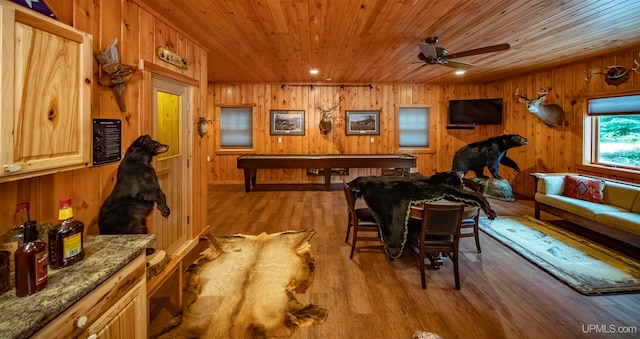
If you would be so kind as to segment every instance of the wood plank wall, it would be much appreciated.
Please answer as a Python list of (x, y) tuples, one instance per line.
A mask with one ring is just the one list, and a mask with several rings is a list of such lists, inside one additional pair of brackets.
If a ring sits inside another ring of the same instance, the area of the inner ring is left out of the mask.
[[(481, 84), (414, 85), (402, 84), (374, 84), (372, 91), (365, 87), (347, 87), (342, 91), (337, 87), (317, 87), (311, 92), (309, 86), (292, 86), (281, 89), (279, 84), (208, 84), (208, 117), (215, 119), (213, 131), (207, 137), (209, 162), (208, 181), (215, 183), (239, 183), (243, 181), (242, 171), (236, 168), (236, 157), (248, 153), (302, 154), (343, 153), (411, 153), (418, 157), (418, 171), (427, 174), (450, 169), (454, 151), (467, 144), (504, 133), (518, 133), (530, 140), (528, 145), (512, 149), (507, 154), (522, 168), (520, 173), (501, 165), (500, 174), (511, 182), (515, 193), (533, 197), (535, 190), (531, 172), (578, 172), (640, 182), (640, 175), (636, 172), (626, 172), (583, 165), (583, 136), (586, 122), (585, 97), (592, 96), (640, 92), (640, 75), (632, 71), (628, 82), (619, 86), (606, 85), (603, 75), (595, 74), (586, 82), (587, 73), (606, 72), (608, 66), (621, 65), (631, 68), (634, 60), (640, 61), (640, 47), (630, 49), (542, 71), (510, 77), (500, 81)], [(478, 126), (473, 130), (446, 130), (449, 99), (493, 98), (500, 97), (504, 99), (505, 113), (502, 126)], [(254, 146), (252, 150), (235, 151), (221, 150), (217, 136), (220, 106), (254, 106)], [(406, 105), (428, 106), (433, 117), (431, 148), (423, 151), (398, 149), (396, 109)], [(551, 89), (545, 103), (557, 103), (565, 109), (567, 125), (553, 128), (544, 125), (515, 98), (514, 93), (517, 88), (530, 99), (543, 87)], [(269, 113), (271, 109), (304, 109), (306, 113), (306, 136), (283, 136), (281, 142), (269, 133)], [(352, 109), (381, 109), (381, 133), (371, 144), (369, 136), (346, 136), (344, 127), (345, 111)], [(319, 183), (321, 178), (307, 177), (304, 169), (274, 169), (258, 171), (258, 183)], [(333, 130), (325, 137), (317, 130), (321, 115), (318, 106), (330, 107), (339, 103), (339, 108), (333, 115)], [(379, 174), (374, 170), (352, 170), (348, 176), (334, 176), (331, 181), (349, 180), (361, 175)]]
[[(166, 76), (193, 80), (199, 84), (194, 92), (194, 114), (193, 129), (198, 118), (206, 115), (207, 77), (206, 59), (208, 51), (198, 44), (196, 40), (175, 29), (158, 14), (134, 0), (93, 1), (77, 0), (48, 0), (47, 3), (57, 15), (60, 21), (92, 34), (94, 51), (104, 50), (117, 36), (121, 62), (137, 67), (141, 58), (158, 69)], [(75, 217), (85, 223), (86, 234), (97, 234), (97, 216), (101, 203), (113, 189), (118, 163), (106, 165), (65, 172), (12, 182), (0, 184), (2, 199), (0, 203), (0, 234), (12, 227), (16, 203), (26, 201), (31, 203), (31, 217), (39, 222), (56, 222), (59, 198), (72, 197)], [(139, 71), (126, 83), (125, 98), (126, 112), (121, 113), (109, 88), (97, 85), (98, 65), (94, 62), (94, 81), (92, 97), (92, 118), (106, 118), (121, 119), (123, 123), (122, 134), (123, 154), (127, 147), (140, 135), (152, 133), (151, 102), (149, 96), (151, 92), (151, 75), (149, 71)], [(193, 187), (192, 196), (194, 213), (191, 217), (192, 233), (195, 237), (206, 228), (206, 184), (206, 152), (201, 138), (194, 132), (193, 147), (192, 172)], [(166, 46), (190, 61), (189, 70), (183, 70), (157, 59), (156, 51), (157, 46)]]

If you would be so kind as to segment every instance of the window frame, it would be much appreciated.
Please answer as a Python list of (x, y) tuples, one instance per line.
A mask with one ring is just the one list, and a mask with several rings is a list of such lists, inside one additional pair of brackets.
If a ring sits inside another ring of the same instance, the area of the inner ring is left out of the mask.
[[(221, 105), (217, 107), (217, 117), (218, 123), (216, 127), (217, 131), (216, 144), (217, 151), (223, 153), (225, 152), (230, 153), (249, 153), (254, 151), (255, 145), (255, 135), (256, 117), (254, 107), (254, 105)], [(223, 131), (221, 122), (222, 118), (222, 110), (226, 108), (246, 108), (250, 110), (251, 114), (251, 146), (239, 146), (235, 147), (222, 145), (222, 131)]]
[(583, 166), (592, 166), (608, 168), (612, 170), (639, 173), (640, 167), (634, 167), (621, 164), (613, 164), (599, 161), (599, 151), (600, 137), (599, 133), (600, 127), (600, 122), (599, 117), (604, 116), (631, 115), (640, 115), (640, 113), (625, 113), (617, 114), (613, 113), (593, 114), (590, 111), (590, 101), (596, 99), (614, 98), (619, 97), (636, 96), (640, 95), (640, 92), (634, 91), (632, 92), (609, 93), (585, 97), (584, 103), (585, 117), (585, 121), (583, 141)]
[[(436, 148), (434, 135), (435, 127), (434, 129), (435, 121), (434, 114), (432, 106), (425, 104), (401, 104), (397, 105), (396, 112), (396, 126), (397, 134), (396, 141), (397, 149), (404, 152), (423, 153), (433, 153)], [(428, 132), (427, 139), (428, 146), (402, 146), (400, 143), (401, 130), (400, 125), (400, 113), (402, 108), (422, 108), (426, 109), (427, 116), (428, 122), (426, 131)]]

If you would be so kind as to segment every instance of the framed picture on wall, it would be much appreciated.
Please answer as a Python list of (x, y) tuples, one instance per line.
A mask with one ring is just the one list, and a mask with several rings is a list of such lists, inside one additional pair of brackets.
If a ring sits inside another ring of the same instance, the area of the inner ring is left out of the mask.
[(380, 135), (380, 123), (379, 110), (346, 110), (346, 135)]
[(270, 110), (270, 135), (305, 135), (305, 110)]

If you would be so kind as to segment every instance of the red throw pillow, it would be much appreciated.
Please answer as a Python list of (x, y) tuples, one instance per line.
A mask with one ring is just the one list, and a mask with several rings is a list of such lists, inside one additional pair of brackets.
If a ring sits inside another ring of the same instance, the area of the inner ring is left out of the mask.
[(604, 180), (599, 179), (583, 178), (574, 176), (566, 175), (564, 181), (564, 188), (562, 194), (564, 196), (598, 203), (602, 203), (603, 196)]

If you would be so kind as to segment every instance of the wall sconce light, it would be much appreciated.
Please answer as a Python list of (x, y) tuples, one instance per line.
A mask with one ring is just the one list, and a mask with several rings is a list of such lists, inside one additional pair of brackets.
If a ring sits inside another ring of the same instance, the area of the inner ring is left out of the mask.
[(199, 117), (197, 125), (197, 131), (201, 138), (208, 132), (208, 124), (211, 122), (213, 122), (213, 119), (208, 119), (204, 117)]

